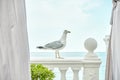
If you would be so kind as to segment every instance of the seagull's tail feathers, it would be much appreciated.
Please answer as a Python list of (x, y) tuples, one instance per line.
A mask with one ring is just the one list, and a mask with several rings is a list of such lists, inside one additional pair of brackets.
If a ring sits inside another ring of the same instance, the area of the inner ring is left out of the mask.
[(36, 47), (39, 49), (45, 49), (45, 47), (41, 46)]

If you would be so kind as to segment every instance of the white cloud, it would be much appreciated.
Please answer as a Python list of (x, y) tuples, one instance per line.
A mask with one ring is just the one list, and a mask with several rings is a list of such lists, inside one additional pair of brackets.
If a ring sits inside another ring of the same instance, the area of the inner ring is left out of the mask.
[(89, 0), (91, 1), (86, 3), (87, 6), (83, 5), (83, 9), (89, 11), (90, 10), (97, 9), (99, 6), (100, 8), (103, 3), (103, 1), (101, 0)]
[[(77, 22), (78, 24), (78, 21), (81, 22), (87, 21), (86, 20), (89, 16), (89, 14), (84, 12), (83, 11), (81, 7), (83, 5), (87, 2), (79, 0), (61, 0), (57, 2), (56, 0), (39, 0), (38, 2), (36, 1), (37, 2), (33, 1), (36, 3), (31, 2), (31, 4), (27, 4), (32, 6), (31, 8), (27, 8), (28, 13), (29, 12), (28, 16), (29, 16), (35, 20), (30, 20), (30, 23), (34, 23), (48, 28), (49, 27), (58, 27), (58, 26), (62, 27), (63, 25), (67, 25), (71, 23), (72, 25), (72, 23), (76, 23)], [(85, 0), (88, 1), (90, 0)], [(46, 23), (47, 21), (47, 25)]]

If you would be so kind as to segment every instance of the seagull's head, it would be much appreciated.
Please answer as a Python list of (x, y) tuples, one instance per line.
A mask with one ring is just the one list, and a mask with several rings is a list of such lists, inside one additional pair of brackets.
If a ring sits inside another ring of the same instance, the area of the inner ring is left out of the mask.
[(66, 30), (64, 30), (64, 33), (72, 33), (70, 31)]

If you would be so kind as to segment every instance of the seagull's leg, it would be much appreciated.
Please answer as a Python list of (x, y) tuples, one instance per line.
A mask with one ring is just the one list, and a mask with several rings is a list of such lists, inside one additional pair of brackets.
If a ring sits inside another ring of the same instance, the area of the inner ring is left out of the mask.
[(58, 51), (56, 49), (55, 54), (55, 58), (58, 58)]
[(60, 55), (58, 50), (58, 58), (60, 58)]
[(61, 58), (58, 50), (58, 57), (59, 59), (63, 59), (62, 56)]
[(56, 58), (60, 59), (64, 59), (62, 57), (61, 58), (58, 50), (55, 51)]

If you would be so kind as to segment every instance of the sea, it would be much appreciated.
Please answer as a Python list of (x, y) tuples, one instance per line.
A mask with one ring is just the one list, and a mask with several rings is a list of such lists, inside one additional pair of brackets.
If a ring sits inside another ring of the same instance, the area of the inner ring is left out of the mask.
[[(100, 66), (99, 75), (99, 80), (105, 80), (105, 73), (106, 59), (106, 54), (107, 56), (106, 52), (97, 52), (93, 54), (97, 54), (99, 58), (100, 58), (102, 62)], [(70, 57), (75, 58), (77, 57), (78, 59), (79, 57), (82, 58), (86, 55), (87, 52), (60, 52), (60, 55), (64, 58), (72, 58)], [(53, 52), (31, 52), (30, 57), (33, 58), (31, 57), (41, 58), (45, 58), (50, 57), (51, 58), (55, 58), (55, 53)], [(66, 80), (73, 80), (73, 74), (71, 69), (69, 68), (67, 72), (66, 73)], [(55, 74), (55, 79), (53, 80), (60, 80), (60, 73), (58, 69), (56, 67), (53, 71)], [(83, 71), (81, 69), (79, 72), (79, 80), (82, 80), (82, 75)]]

